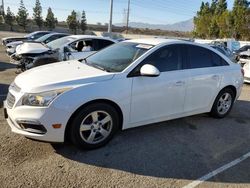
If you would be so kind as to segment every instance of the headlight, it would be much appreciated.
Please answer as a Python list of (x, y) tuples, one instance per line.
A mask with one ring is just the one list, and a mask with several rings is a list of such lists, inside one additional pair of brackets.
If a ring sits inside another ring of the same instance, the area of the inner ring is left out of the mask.
[(37, 106), (48, 106), (57, 96), (66, 91), (70, 89), (71, 88), (63, 88), (65, 89), (60, 89), (56, 90), (48, 91), (45, 92), (32, 94), (30, 93), (25, 94), (22, 99), (22, 105)]

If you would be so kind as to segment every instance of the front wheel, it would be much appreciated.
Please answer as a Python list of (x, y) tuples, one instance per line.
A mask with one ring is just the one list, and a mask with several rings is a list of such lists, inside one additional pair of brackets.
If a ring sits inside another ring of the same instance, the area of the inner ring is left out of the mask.
[(79, 112), (75, 117), (72, 122), (70, 130), (70, 136), (73, 143), (78, 146), (84, 149), (94, 149), (102, 146), (106, 144), (113, 136), (118, 129), (119, 125), (119, 117), (117, 112), (115, 108), (107, 104), (103, 103), (99, 103), (95, 104), (92, 104), (79, 111)]
[(224, 89), (219, 93), (214, 102), (212, 109), (210, 113), (213, 117), (218, 118), (223, 118), (230, 113), (231, 110), (234, 102), (235, 97), (235, 93), (229, 88), (225, 88), (227, 89)]

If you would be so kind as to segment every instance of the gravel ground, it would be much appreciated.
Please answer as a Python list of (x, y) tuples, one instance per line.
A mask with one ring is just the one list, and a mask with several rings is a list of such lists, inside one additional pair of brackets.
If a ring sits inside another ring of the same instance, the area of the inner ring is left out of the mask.
[[(205, 114), (160, 123), (128, 130), (120, 132), (107, 146), (96, 150), (88, 151), (82, 151), (69, 144), (51, 144), (34, 141), (12, 133), (0, 112), (0, 187), (91, 187), (182, 187), (202, 176), (247, 153), (250, 152), (250, 85), (244, 85), (241, 97), (236, 103), (230, 115), (226, 118), (220, 120), (212, 118)], [(250, 158), (241, 163), (225, 171), (200, 185), (199, 187), (250, 187)], [(8, 59), (4, 53), (4, 48), (0, 45), (0, 103), (5, 97), (8, 86), (16, 76), (14, 66), (8, 63)], [(0, 37), (11, 34), (0, 32)]]

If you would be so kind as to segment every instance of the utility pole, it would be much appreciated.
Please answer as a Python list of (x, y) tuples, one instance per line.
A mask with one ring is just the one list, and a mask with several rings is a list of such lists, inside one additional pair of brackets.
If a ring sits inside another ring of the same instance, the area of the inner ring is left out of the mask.
[(126, 30), (126, 33), (128, 33), (129, 21), (130, 5), (130, 0), (128, 0), (128, 4), (127, 15)]
[(108, 29), (108, 33), (111, 33), (112, 31), (112, 22), (113, 8), (113, 0), (110, 0), (110, 17)]
[(2, 0), (2, 5), (0, 7), (0, 15), (4, 16), (5, 15), (4, 8), (4, 0)]

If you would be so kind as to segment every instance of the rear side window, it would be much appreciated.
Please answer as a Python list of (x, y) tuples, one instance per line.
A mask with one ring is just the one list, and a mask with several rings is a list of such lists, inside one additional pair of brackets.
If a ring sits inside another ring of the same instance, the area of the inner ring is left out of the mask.
[(189, 45), (188, 47), (189, 63), (189, 67), (192, 68), (202, 68), (218, 66), (228, 65), (220, 56), (215, 53), (214, 52), (202, 47), (197, 46), (193, 46)]
[(213, 52), (211, 52), (212, 56), (213, 65), (216, 66), (225, 66), (229, 64), (221, 57), (217, 54)]
[(188, 49), (189, 56), (189, 60), (190, 68), (200, 68), (209, 67), (213, 66), (212, 61), (211, 53), (207, 49), (196, 46), (189, 46)]
[(96, 45), (96, 49), (97, 51), (102, 49), (114, 43), (114, 42), (107, 40), (97, 39), (95, 40), (94, 40)]
[(182, 69), (182, 60), (181, 56), (180, 47), (179, 45), (172, 45), (168, 46), (161, 48), (155, 52), (145, 59), (142, 63), (142, 65), (147, 64), (151, 64), (158, 68), (160, 72), (162, 72), (178, 70)]

